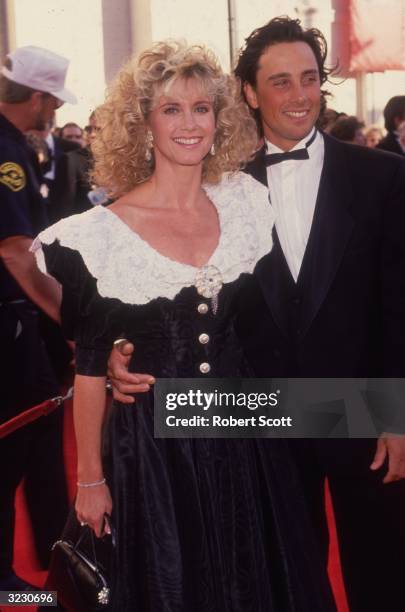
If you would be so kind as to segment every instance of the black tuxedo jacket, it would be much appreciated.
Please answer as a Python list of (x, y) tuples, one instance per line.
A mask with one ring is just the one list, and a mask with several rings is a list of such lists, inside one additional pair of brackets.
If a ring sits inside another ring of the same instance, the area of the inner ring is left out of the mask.
[(55, 179), (50, 189), (50, 193), (49, 218), (51, 223), (54, 223), (62, 218), (83, 212), (93, 207), (87, 195), (92, 188), (90, 181), (89, 174), (92, 163), (92, 155), (89, 148), (79, 148), (62, 155), (56, 164)]
[[(53, 160), (56, 165), (58, 161), (63, 154), (75, 150), (80, 149), (80, 145), (78, 143), (52, 135), (54, 146), (54, 150), (52, 151), (48, 148), (49, 157), (47, 161), (41, 164), (41, 170), (43, 175), (47, 173), (51, 169)], [(46, 184), (51, 187), (53, 181), (49, 179), (45, 179)]]
[(57, 162), (61, 156), (65, 153), (75, 150), (79, 150), (81, 148), (79, 144), (63, 138), (53, 136), (54, 144), (54, 153), (55, 161)]
[[(237, 308), (236, 330), (243, 343), (248, 358), (257, 377), (405, 377), (405, 160), (395, 155), (345, 143), (325, 135), (325, 157), (311, 231), (300, 274), (305, 271), (306, 282), (300, 296), (291, 297), (286, 288), (286, 263), (281, 248), (273, 250), (258, 262), (254, 274), (248, 278)], [(260, 152), (245, 170), (267, 186), (266, 169)], [(292, 308), (298, 309), (293, 323), (288, 314)]]
[(378, 149), (390, 152), (399, 154), (405, 156), (403, 151), (399, 144), (397, 139), (393, 133), (389, 132), (378, 144), (377, 147)]

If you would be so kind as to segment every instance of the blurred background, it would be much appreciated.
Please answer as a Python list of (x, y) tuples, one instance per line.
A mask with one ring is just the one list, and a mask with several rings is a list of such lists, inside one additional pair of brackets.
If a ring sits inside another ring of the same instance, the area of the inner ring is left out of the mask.
[(334, 94), (328, 105), (340, 112), (356, 116), (367, 124), (383, 124), (382, 111), (389, 97), (405, 94), (405, 0), (91, 0), (0, 0), (0, 61), (7, 52), (21, 46), (31, 44), (46, 47), (71, 59), (67, 86), (75, 92), (79, 100), (78, 106), (65, 105), (57, 114), (57, 125), (63, 125), (70, 120), (85, 125), (92, 110), (103, 100), (105, 88), (114, 76), (119, 66), (135, 51), (140, 51), (154, 41), (169, 38), (184, 38), (189, 42), (203, 42), (216, 51), (226, 69), (231, 67), (237, 50), (251, 31), (279, 14), (300, 18), (305, 26), (319, 28), (326, 36), (329, 46), (329, 65), (339, 62), (340, 72), (328, 89)]

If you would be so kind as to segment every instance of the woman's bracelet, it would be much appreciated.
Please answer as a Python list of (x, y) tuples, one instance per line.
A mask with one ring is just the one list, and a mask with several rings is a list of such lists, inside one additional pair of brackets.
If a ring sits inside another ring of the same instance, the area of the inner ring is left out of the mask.
[(87, 483), (77, 482), (77, 486), (83, 488), (87, 488), (94, 487), (105, 484), (106, 482), (106, 478), (104, 478), (98, 481)]

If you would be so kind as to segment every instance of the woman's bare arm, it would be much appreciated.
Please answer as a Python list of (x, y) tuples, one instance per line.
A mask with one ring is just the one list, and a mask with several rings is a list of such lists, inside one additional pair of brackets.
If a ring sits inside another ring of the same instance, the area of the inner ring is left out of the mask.
[(78, 486), (77, 498), (75, 504), (78, 520), (91, 526), (97, 536), (102, 535), (104, 513), (111, 514), (112, 502), (107, 484), (93, 484), (98, 483), (104, 479), (101, 452), (101, 441), (106, 402), (105, 377), (95, 377), (76, 375), (74, 387), (74, 421), (77, 445), (78, 461), (77, 473), (78, 483), (91, 486)]

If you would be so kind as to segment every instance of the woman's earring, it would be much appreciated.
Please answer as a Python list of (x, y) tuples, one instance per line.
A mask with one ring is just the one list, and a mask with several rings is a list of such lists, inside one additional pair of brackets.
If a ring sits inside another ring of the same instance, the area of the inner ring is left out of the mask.
[(146, 150), (145, 157), (146, 161), (150, 162), (152, 159), (153, 140), (153, 136), (151, 131), (149, 129), (146, 136)]
[(210, 155), (213, 156), (215, 155), (216, 149), (215, 151), (215, 146), (214, 142), (213, 142), (210, 149)]

